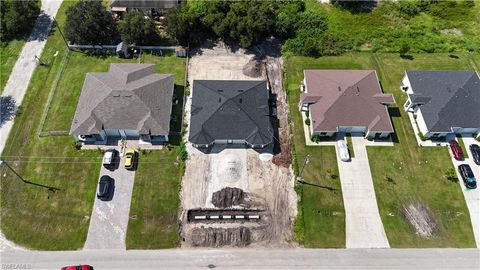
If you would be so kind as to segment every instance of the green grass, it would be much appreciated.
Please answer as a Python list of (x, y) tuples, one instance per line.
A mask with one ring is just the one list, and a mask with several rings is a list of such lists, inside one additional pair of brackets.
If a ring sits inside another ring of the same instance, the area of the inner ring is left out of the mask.
[[(50, 65), (46, 67), (37, 67), (34, 73), (21, 108), (1, 157), (24, 178), (35, 183), (60, 188), (54, 193), (44, 188), (24, 183), (3, 165), (0, 170), (1, 190), (1, 228), (7, 238), (28, 248), (46, 250), (72, 250), (82, 248), (86, 238), (101, 161), (101, 152), (95, 150), (87, 151), (78, 151), (73, 147), (74, 140), (71, 136), (38, 138), (36, 134), (50, 89), (60, 71), (60, 65), (65, 55), (65, 45), (59, 33), (55, 30), (48, 40), (41, 58)], [(134, 195), (131, 208), (138, 218), (129, 229), (128, 234), (135, 235), (135, 241), (129, 241), (129, 247), (145, 248), (150, 247), (173, 247), (178, 241), (176, 233), (176, 222), (171, 218), (165, 221), (163, 217), (177, 215), (179, 177), (183, 164), (175, 165), (177, 147), (171, 151), (153, 152), (142, 158), (145, 162), (144, 166), (140, 165), (136, 178), (138, 186), (134, 186)], [(104, 59), (73, 52), (70, 56), (55, 93), (46, 123), (46, 127), (57, 130), (62, 129), (68, 130), (75, 109), (86, 72), (107, 70), (109, 62), (118, 62), (113, 57)], [(175, 92), (180, 98), (183, 90), (185, 59), (170, 57), (157, 57), (146, 55), (144, 61), (156, 63), (158, 72), (167, 72), (176, 74), (176, 83)], [(67, 1), (62, 4), (56, 18), (60, 25), (64, 25), (66, 8), (75, 2)], [(152, 172), (145, 166), (152, 166), (156, 176), (165, 173), (162, 177), (154, 178)], [(154, 232), (147, 228), (149, 224), (155, 225)], [(173, 109), (176, 114), (181, 110), (181, 105)], [(174, 127), (179, 130), (180, 122)]]
[[(36, 183), (55, 187), (61, 189), (55, 193), (40, 187), (23, 183), (10, 171), (5, 166), (1, 166), (1, 228), (7, 238), (28, 248), (50, 250), (79, 249), (83, 246), (88, 228), (90, 214), (92, 209), (101, 156), (97, 151), (78, 151), (74, 149), (72, 137), (49, 137), (39, 139), (36, 134), (43, 106), (47, 98), (49, 88), (59, 68), (59, 61), (52, 57), (56, 50), (60, 52), (58, 58), (62, 57), (64, 44), (59, 34), (55, 32), (49, 37), (42, 56), (44, 60), (50, 62), (49, 67), (37, 67), (34, 73), (24, 100), (3, 152), (2, 156), (23, 178)], [(63, 3), (56, 19), (61, 23), (65, 20), (64, 11), (72, 2), (68, 1)]]
[(4, 88), (8, 80), (10, 74), (12, 70), (25, 43), (25, 39), (17, 39), (5, 43), (0, 45), (0, 57), (1, 61), (0, 70), (0, 94), (3, 93)]
[(469, 157), (468, 153), (469, 151), (466, 147), (464, 142), (462, 136), (457, 136), (456, 138), (459, 144), (463, 150), (464, 157), (467, 158)]
[(346, 136), (347, 140), (347, 144), (351, 159), (355, 157), (355, 153), (353, 147), (352, 139), (351, 136)]
[[(75, 51), (71, 52), (54, 94), (46, 119), (43, 130), (46, 131), (66, 131), (70, 130), (71, 122), (73, 118), (87, 72), (107, 72), (109, 68), (110, 63), (138, 63), (138, 59), (120, 59), (116, 56), (103, 58), (101, 57), (88, 55), (82, 52)], [(173, 56), (159, 57), (146, 54), (144, 57), (144, 63), (151, 63), (156, 64), (158, 73), (173, 73), (177, 84), (183, 84), (185, 64), (185, 59), (179, 58)], [(45, 89), (45, 91), (50, 91), (50, 89)]]
[[(453, 168), (446, 148), (419, 148), (416, 143), (411, 125), (406, 114), (396, 107), (391, 107), (390, 112), (395, 129), (397, 142), (394, 147), (367, 147), (380, 214), (391, 246), (396, 247), (471, 247), (475, 246), (468, 210), (458, 184), (445, 179), (446, 170)], [(333, 69), (377, 69), (384, 91), (394, 94), (397, 104), (401, 108), (406, 99), (399, 89), (405, 69), (468, 69), (470, 60), (468, 55), (458, 54), (458, 59), (449, 57), (448, 54), (413, 54), (413, 60), (402, 59), (396, 54), (353, 53), (335, 57), (325, 57), (316, 59), (303, 57), (289, 57), (286, 62), (286, 76), (289, 101), (293, 123), (299, 126), (299, 114), (296, 110), (299, 96), (299, 85), (304, 68)], [(345, 238), (344, 231), (334, 230), (319, 218), (308, 214), (308, 210), (302, 213), (301, 209), (310, 209), (322, 206), (322, 200), (329, 199), (339, 209), (343, 208), (340, 193), (336, 197), (327, 192), (319, 191), (309, 198), (304, 190), (304, 198), (299, 204), (299, 214), (295, 229), (301, 244), (310, 247), (325, 247), (324, 243), (316, 240), (316, 234), (321, 234), (320, 230), (328, 232), (330, 239), (338, 239), (337, 244)], [(401, 205), (413, 201), (423, 202), (431, 208), (441, 228), (440, 236), (428, 240), (416, 236), (401, 216)], [(323, 155), (310, 159), (317, 163), (307, 165), (304, 175), (307, 181), (312, 179), (325, 181), (329, 178), (322, 174), (326, 167), (334, 168), (336, 174), (335, 150), (325, 153), (325, 147), (305, 147), (302, 129), (295, 130), (294, 143), (298, 163), (302, 164), (304, 153), (323, 152)], [(344, 224), (343, 220), (337, 220), (335, 226), (343, 230)], [(307, 169), (312, 169), (317, 175), (312, 176)], [(316, 228), (316, 232), (308, 233), (309, 228)], [(300, 222), (304, 222), (303, 229)]]
[[(393, 93), (398, 107), (391, 107), (390, 112), (398, 141), (394, 147), (369, 147), (368, 152), (377, 198), (382, 219), (391, 247), (475, 247), (472, 228), (467, 207), (458, 183), (447, 180), (446, 172), (453, 167), (446, 148), (421, 148), (417, 146), (411, 125), (402, 107), (407, 98), (399, 90), (405, 69), (469, 69), (469, 58), (460, 54), (458, 59), (452, 58), (445, 54), (429, 54), (413, 55), (414, 60), (404, 60), (393, 54), (379, 54), (374, 56), (379, 76), (385, 92)], [(411, 202), (420, 202), (429, 206), (432, 211), (440, 227), (440, 235), (431, 239), (424, 239), (415, 235), (401, 214), (402, 205)]]
[[(409, 45), (412, 52), (426, 52), (479, 51), (480, 45), (480, 1), (476, 1), (475, 7), (467, 7), (464, 1), (441, 1), (431, 6), (429, 11), (421, 12), (412, 18), (401, 13), (397, 7), (400, 3), (392, 3), (388, 1), (379, 2), (378, 6), (370, 12), (356, 12), (334, 5), (323, 5), (314, 0), (306, 0), (306, 10), (314, 10), (326, 15), (331, 33), (348, 41), (352, 45), (353, 50), (387, 52), (398, 52), (401, 45), (405, 43)], [(461, 34), (453, 34), (443, 31), (450, 29), (458, 29)]]
[[(341, 189), (336, 159), (335, 148), (326, 146), (306, 146), (303, 130), (302, 119), (297, 107), (300, 92), (299, 85), (303, 77), (303, 68), (315, 68), (324, 65), (329, 65), (329, 58), (315, 59), (300, 57), (290, 57), (286, 62), (286, 88), (288, 92), (288, 101), (290, 108), (290, 119), (293, 138), (292, 153), (294, 160), (294, 171), (302, 168), (305, 156), (310, 155), (310, 161), (303, 171), (302, 176), (309, 185), (300, 185), (296, 184), (295, 188), (299, 196), (298, 213), (294, 228), (297, 241), (305, 247), (318, 248), (336, 248), (345, 247), (345, 219)], [(332, 191), (323, 187), (336, 189)]]

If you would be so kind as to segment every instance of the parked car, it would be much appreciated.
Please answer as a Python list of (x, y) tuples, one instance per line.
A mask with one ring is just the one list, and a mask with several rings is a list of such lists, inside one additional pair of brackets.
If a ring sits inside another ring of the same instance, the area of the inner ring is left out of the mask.
[(104, 200), (108, 199), (110, 195), (113, 184), (113, 180), (110, 176), (106, 175), (104, 175), (100, 177), (97, 194), (97, 198)]
[(118, 152), (114, 149), (109, 149), (105, 151), (103, 159), (103, 166), (106, 168), (110, 169), (114, 169), (115, 168), (115, 164), (118, 154), (117, 154)]
[(476, 144), (471, 144), (469, 148), (473, 158), (474, 162), (478, 165), (480, 165), (480, 146)]
[(462, 164), (458, 166), (458, 169), (463, 180), (465, 186), (470, 189), (474, 189), (477, 187), (476, 180), (474, 176), (473, 172), (471, 168), (468, 164)]
[(126, 157), (125, 164), (125, 168), (129, 170), (130, 170), (134, 169), (136, 160), (137, 153), (136, 152), (133, 148), (128, 148), (125, 155)]
[(346, 142), (344, 141), (346, 140), (340, 140), (336, 142), (338, 143), (337, 144), (338, 152), (342, 161), (346, 162), (350, 160), (350, 157), (348, 147)]
[(94, 268), (92, 266), (88, 265), (79, 265), (75, 266), (66, 266), (61, 268), (61, 270), (93, 270)]
[(461, 147), (456, 140), (453, 140), (449, 141), (449, 144), (455, 159), (460, 161), (464, 160), (464, 156), (463, 151)]

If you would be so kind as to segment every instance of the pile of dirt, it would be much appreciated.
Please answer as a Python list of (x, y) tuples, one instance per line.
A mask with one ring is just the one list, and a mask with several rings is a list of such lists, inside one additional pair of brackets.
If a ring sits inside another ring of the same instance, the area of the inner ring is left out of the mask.
[(242, 73), (247, 76), (255, 78), (261, 77), (262, 75), (262, 63), (254, 59), (251, 59), (243, 68)]
[(404, 217), (409, 223), (417, 235), (424, 238), (430, 238), (439, 234), (439, 227), (431, 210), (428, 206), (421, 203), (412, 203), (403, 206), (402, 213)]
[(212, 203), (215, 207), (224, 209), (225, 208), (231, 208), (229, 207), (240, 205), (245, 203), (245, 196), (246, 194), (241, 189), (237, 188), (225, 187), (227, 188), (224, 188), (219, 191), (213, 193), (212, 198)]
[(192, 246), (197, 247), (222, 247), (226, 246), (237, 247), (245, 247), (251, 243), (251, 233), (249, 228), (243, 227), (237, 228), (194, 228), (191, 233)]

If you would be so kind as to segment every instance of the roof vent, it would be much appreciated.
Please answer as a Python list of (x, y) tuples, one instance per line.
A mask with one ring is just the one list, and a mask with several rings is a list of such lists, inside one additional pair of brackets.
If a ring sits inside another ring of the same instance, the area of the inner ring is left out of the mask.
[(224, 92), (224, 90), (218, 89), (217, 92)]
[(239, 103), (242, 103), (242, 98), (240, 98), (239, 101)]
[(341, 88), (342, 87), (338, 86), (338, 91), (341, 92)]
[(120, 97), (120, 94), (113, 94), (113, 97)]
[(219, 97), (219, 103), (221, 103), (221, 97)]
[(358, 86), (356, 87), (357, 89), (358, 94), (360, 91)]
[(239, 92), (244, 92), (244, 90), (236, 90)]

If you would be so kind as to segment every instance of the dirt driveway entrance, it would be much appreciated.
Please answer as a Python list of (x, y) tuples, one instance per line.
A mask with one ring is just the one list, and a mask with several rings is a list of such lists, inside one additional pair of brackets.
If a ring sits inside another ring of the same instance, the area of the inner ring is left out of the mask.
[[(279, 247), (294, 246), (292, 226), (296, 213), (297, 198), (294, 189), (293, 175), (289, 168), (289, 151), (283, 151), (273, 159), (281, 157), (283, 162), (275, 162), (278, 166), (270, 161), (261, 161), (257, 152), (251, 149), (236, 148), (232, 149), (223, 149), (217, 145), (210, 153), (203, 153), (187, 142), (188, 159), (186, 163), (186, 171), (182, 181), (181, 199), (182, 203), (181, 225), (182, 247), (258, 246)], [(193, 86), (193, 80), (200, 79), (223, 80), (267, 80), (267, 73), (275, 92), (281, 92), (281, 61), (277, 58), (271, 57), (259, 59), (259, 55), (241, 50), (233, 51), (222, 45), (206, 48), (193, 53), (189, 63), (188, 71), (189, 85)], [(239, 211), (237, 217), (228, 214), (229, 220), (217, 220), (221, 215), (213, 214), (212, 219), (190, 222), (188, 212), (193, 209), (202, 209), (218, 211), (235, 209)], [(278, 117), (285, 120), (279, 141), (288, 142), (287, 110), (283, 107)], [(242, 210), (255, 210), (260, 218), (254, 221), (241, 214)], [(186, 122), (190, 121), (191, 94), (186, 103)], [(258, 53), (267, 51), (260, 48)]]

